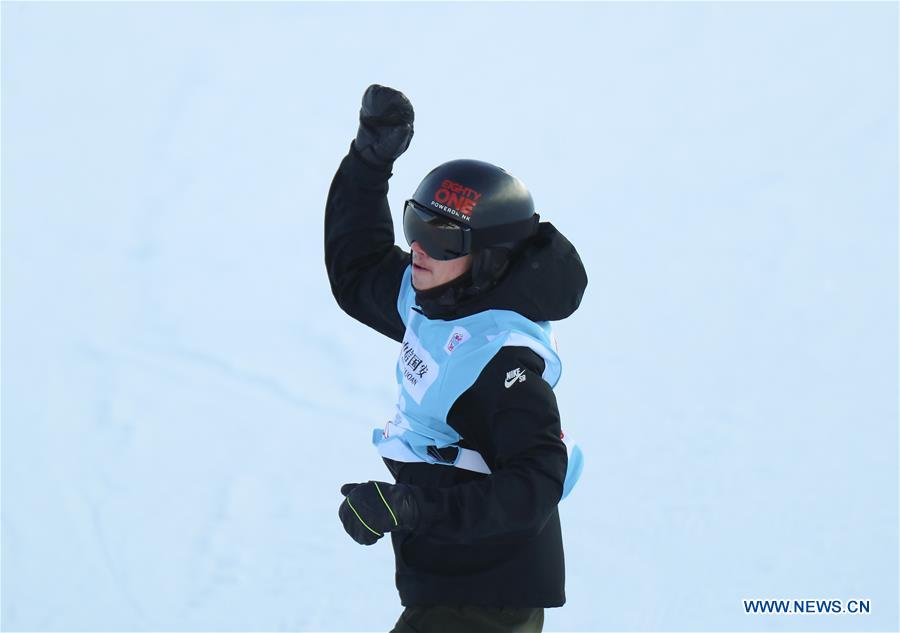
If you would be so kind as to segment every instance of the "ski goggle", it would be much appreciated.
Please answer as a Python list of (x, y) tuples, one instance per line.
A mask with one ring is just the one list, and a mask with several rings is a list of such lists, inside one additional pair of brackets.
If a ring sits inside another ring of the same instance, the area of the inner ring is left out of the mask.
[(432, 258), (438, 260), (446, 260), (458, 258), (470, 253), (472, 244), (472, 232), (470, 228), (452, 221), (445, 217), (431, 212), (420, 206), (412, 200), (406, 200), (403, 217), (404, 234), (408, 243), (418, 242), (420, 247)]

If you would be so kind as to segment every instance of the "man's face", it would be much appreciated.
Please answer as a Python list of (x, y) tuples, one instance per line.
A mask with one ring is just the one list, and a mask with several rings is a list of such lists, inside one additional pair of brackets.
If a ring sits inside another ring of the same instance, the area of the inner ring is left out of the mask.
[(460, 276), (471, 267), (471, 254), (449, 260), (434, 260), (420, 247), (418, 242), (413, 242), (411, 246), (412, 256), (412, 281), (414, 289), (421, 291), (430, 289), (448, 282)]

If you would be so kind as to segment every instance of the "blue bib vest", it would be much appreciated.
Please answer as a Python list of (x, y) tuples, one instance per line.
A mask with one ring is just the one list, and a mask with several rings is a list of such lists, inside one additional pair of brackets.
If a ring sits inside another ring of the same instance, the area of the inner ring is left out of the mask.
[[(530, 348), (545, 360), (545, 367), (542, 377), (553, 388), (561, 376), (561, 366), (550, 322), (534, 322), (515, 312), (506, 310), (489, 310), (451, 321), (430, 320), (415, 310), (415, 292), (411, 282), (411, 268), (407, 268), (403, 276), (396, 306), (406, 328), (396, 369), (399, 392), (395, 416), (385, 427), (373, 430), (373, 443), (383, 457), (405, 462), (426, 462), (486, 473), (492, 472), (478, 452), (457, 446), (461, 436), (446, 422), (448, 413), (459, 396), (472, 386), (488, 362), (505, 346), (521, 346)], [(562, 499), (568, 495), (580, 475), (583, 465), (582, 451), (563, 435), (569, 458)], [(506, 376), (508, 386), (526, 378), (519, 367)]]

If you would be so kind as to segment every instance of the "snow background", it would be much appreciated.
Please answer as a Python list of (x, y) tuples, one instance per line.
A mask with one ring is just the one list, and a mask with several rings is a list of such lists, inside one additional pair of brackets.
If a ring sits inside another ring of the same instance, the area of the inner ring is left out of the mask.
[[(587, 4), (28, 4), (2, 3), (2, 624), (3, 630), (387, 631), (400, 613), (388, 540), (366, 549), (349, 540), (336, 517), (341, 483), (390, 477), (368, 440), (393, 407), (396, 346), (341, 313), (329, 294), (322, 253), (322, 211), (329, 182), (356, 129), (360, 95), (373, 82), (402, 88), (416, 107), (416, 134), (409, 152), (396, 164), (390, 197), (394, 210), (433, 165), (469, 156), (498, 163), (528, 183), (540, 211), (578, 245), (591, 280), (581, 310), (556, 328), (566, 370), (557, 391), (565, 427), (587, 452), (583, 479), (561, 507), (567, 558), (567, 606), (546, 611), (545, 631), (898, 630), (898, 8), (895, 3)], [(743, 598), (871, 599), (869, 616), (747, 616)]]

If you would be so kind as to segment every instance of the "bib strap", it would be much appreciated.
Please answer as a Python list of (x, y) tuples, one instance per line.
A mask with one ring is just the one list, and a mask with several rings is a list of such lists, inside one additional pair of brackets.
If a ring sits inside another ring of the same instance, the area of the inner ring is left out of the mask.
[[(413, 451), (402, 438), (407, 430), (404, 425), (391, 421), (383, 429), (377, 428), (373, 430), (372, 442), (381, 456), (395, 461), (411, 463), (418, 462), (455, 467), (488, 475), (492, 472), (479, 452), (474, 450), (455, 446), (442, 447), (428, 446), (424, 457)], [(568, 454), (568, 463), (563, 492), (561, 499), (565, 499), (569, 494), (581, 476), (584, 458), (580, 447), (563, 433), (562, 439)]]
[(434, 447), (429, 447), (428, 454), (429, 458), (423, 458), (412, 450), (401, 438), (402, 433), (384, 438), (384, 429), (373, 429), (373, 443), (381, 456), (400, 462), (420, 462), (450, 466), (484, 474), (491, 474), (490, 469), (479, 452), (471, 449), (455, 447), (457, 454), (454, 461), (448, 461), (442, 457), (440, 451), (446, 452), (448, 447), (441, 449)]

